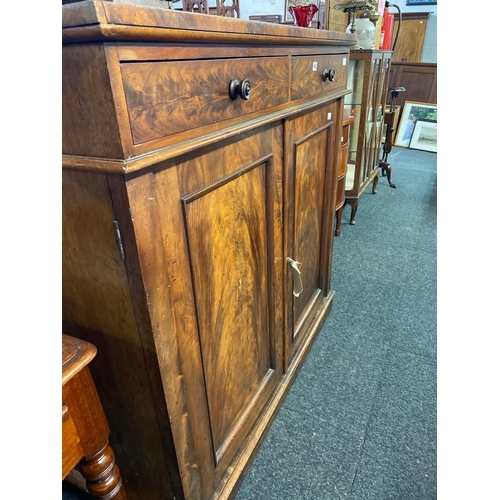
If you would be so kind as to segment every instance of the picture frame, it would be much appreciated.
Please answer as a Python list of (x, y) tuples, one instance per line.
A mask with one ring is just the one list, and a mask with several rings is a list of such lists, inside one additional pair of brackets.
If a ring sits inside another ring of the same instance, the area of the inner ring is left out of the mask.
[(415, 149), (437, 153), (437, 121), (423, 120), (420, 119), (416, 121), (409, 146), (410, 149)]
[(407, 0), (406, 3), (407, 6), (411, 6), (430, 5), (437, 5), (437, 0), (431, 1), (433, 0)]
[(294, 20), (288, 9), (289, 7), (293, 7), (301, 5), (305, 5), (314, 4), (318, 7), (318, 12), (316, 12), (311, 22), (311, 26), (318, 22), (320, 9), (319, 0), (306, 0), (308, 1), (302, 0), (285, 0), (285, 4), (284, 21), (286, 23), (292, 23), (293, 25)]
[(409, 147), (412, 134), (417, 120), (424, 120), (437, 122), (437, 104), (433, 104), (413, 101), (406, 101), (404, 105), (398, 127), (395, 135), (394, 146), (405, 147)]

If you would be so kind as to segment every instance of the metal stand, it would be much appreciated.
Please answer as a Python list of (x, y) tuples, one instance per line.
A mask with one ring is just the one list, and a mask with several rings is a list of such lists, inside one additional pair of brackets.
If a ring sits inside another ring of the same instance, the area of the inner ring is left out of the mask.
[(406, 91), (405, 87), (390, 87), (388, 89), (391, 93), (391, 103), (389, 112), (386, 112), (384, 118), (384, 124), (387, 126), (386, 131), (385, 141), (384, 141), (382, 158), (379, 162), (379, 167), (382, 171), (382, 176), (387, 175), (387, 179), (389, 184), (392, 188), (396, 188), (396, 185), (391, 182), (392, 167), (388, 162), (388, 156), (392, 149), (394, 128), (395, 107), (399, 93)]

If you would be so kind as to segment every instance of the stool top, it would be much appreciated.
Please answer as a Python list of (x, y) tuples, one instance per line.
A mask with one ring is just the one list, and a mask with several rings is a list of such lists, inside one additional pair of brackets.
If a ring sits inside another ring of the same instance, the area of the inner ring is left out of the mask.
[(70, 379), (84, 368), (95, 356), (97, 352), (97, 349), (94, 345), (63, 333), (62, 336), (62, 385), (64, 386)]

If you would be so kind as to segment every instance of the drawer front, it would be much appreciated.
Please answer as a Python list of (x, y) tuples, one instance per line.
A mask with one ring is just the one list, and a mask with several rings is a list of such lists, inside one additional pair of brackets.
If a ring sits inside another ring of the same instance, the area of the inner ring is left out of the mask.
[(67, 406), (63, 404), (62, 411), (62, 479), (64, 479), (69, 473), (79, 462), (84, 456), (84, 452), (81, 445), (80, 438)]
[(349, 137), (350, 125), (344, 125), (342, 128), (341, 145), (348, 145)]
[[(292, 57), (292, 100), (307, 98), (330, 91), (342, 89), (346, 87), (348, 67), (346, 54), (338, 55), (325, 55)], [(323, 80), (323, 74), (324, 70), (328, 71), (333, 69), (335, 73), (333, 81), (328, 80), (330, 79)]]
[[(141, 143), (270, 108), (288, 102), (289, 68), (286, 57), (274, 58), (242, 58), (238, 59), (123, 63), (121, 68), (134, 145)], [(249, 81), (251, 90), (249, 99), (245, 100), (239, 94), (233, 101), (229, 94), (229, 86), (232, 79), (240, 82), (245, 79)]]
[(339, 168), (338, 175), (339, 177), (345, 175), (347, 170), (348, 147), (348, 144), (346, 144), (341, 147), (340, 158)]
[(345, 200), (345, 180), (346, 180), (345, 176), (341, 176), (343, 177), (338, 180), (337, 186), (336, 203), (335, 211), (336, 210), (338, 210), (344, 204)]

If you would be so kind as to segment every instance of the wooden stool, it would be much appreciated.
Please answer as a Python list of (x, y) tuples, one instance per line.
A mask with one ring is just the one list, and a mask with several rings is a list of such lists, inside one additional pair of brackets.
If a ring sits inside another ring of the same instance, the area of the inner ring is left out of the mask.
[(63, 334), (62, 339), (62, 479), (64, 480), (71, 470), (80, 464), (80, 469), (86, 481), (88, 492), (98, 498), (121, 500), (127, 500), (119, 469), (115, 462), (114, 452), (108, 443), (110, 431), (101, 403), (87, 364), (96, 356), (97, 348), (91, 344), (67, 335)]

